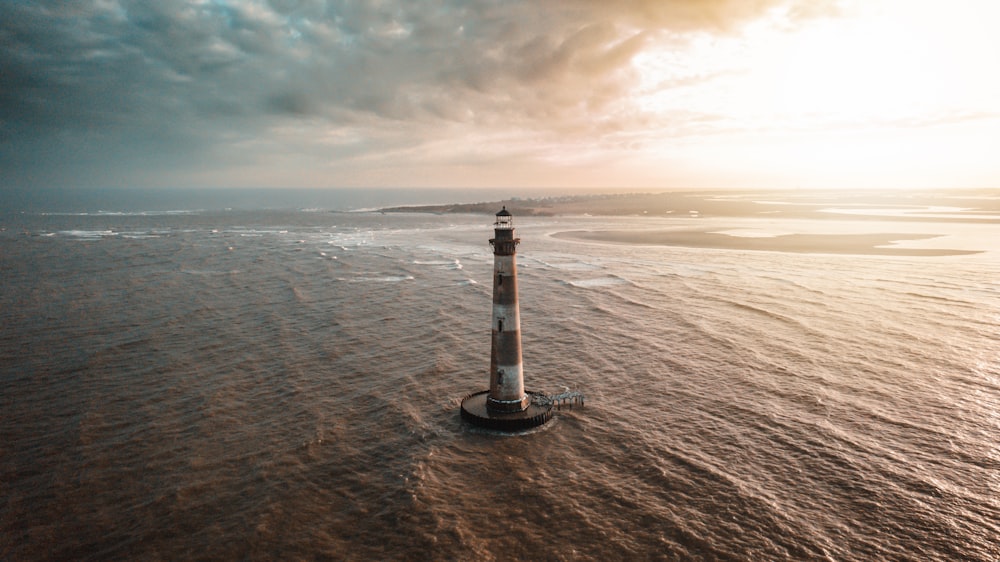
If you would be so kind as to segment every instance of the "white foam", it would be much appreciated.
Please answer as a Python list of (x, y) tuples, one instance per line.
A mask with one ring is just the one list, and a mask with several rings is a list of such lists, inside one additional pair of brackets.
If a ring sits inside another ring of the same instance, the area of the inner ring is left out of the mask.
[(412, 263), (416, 265), (421, 265), (438, 266), (439, 269), (454, 270), (463, 270), (463, 265), (459, 259), (453, 259), (451, 260), (414, 260)]
[(375, 240), (375, 235), (373, 231), (358, 231), (354, 232), (346, 232), (333, 234), (331, 239), (327, 242), (332, 245), (336, 245), (346, 250), (350, 248), (365, 246), (369, 246)]
[(117, 236), (118, 234), (111, 230), (67, 230), (65, 231), (59, 231), (58, 234), (71, 237), (83, 239), (98, 239)]

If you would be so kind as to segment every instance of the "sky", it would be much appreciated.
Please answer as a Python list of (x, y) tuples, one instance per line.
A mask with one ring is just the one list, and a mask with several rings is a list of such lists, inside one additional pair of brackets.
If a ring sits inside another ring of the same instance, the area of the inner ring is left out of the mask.
[(672, 189), (705, 188), (897, 188), (1000, 187), (1000, 3), (990, 0), (563, 0), (559, 1), (447, 0), (0, 0), (0, 189), (227, 187), (521, 187)]

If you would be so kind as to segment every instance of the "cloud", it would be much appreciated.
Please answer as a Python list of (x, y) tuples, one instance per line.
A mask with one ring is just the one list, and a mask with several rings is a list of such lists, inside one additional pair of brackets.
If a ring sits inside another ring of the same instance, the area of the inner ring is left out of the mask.
[[(483, 131), (522, 131), (534, 143), (540, 136), (567, 142), (641, 125), (643, 117), (622, 102), (637, 79), (630, 60), (662, 34), (730, 33), (781, 3), (792, 17), (815, 17), (815, 2), (775, 0), (566, 0), (562, 2), (433, 1), (267, 0), (145, 0), (6, 1), (0, 8), (0, 167), (1, 185), (71, 182), (98, 184), (140, 182), (144, 173), (243, 165), (248, 155), (239, 150), (258, 135), (274, 135), (262, 145), (273, 151), (304, 142), (275, 131), (285, 122), (297, 122), (312, 136), (349, 128), (367, 140), (363, 144), (372, 154), (427, 142), (434, 146), (454, 135), (475, 135)], [(330, 159), (357, 157), (332, 150)], [(311, 145), (319, 160), (326, 144)]]

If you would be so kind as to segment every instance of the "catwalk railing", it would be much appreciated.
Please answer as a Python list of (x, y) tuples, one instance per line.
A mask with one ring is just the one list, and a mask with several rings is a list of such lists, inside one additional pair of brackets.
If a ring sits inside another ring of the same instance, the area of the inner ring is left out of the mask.
[(557, 409), (561, 410), (563, 407), (572, 408), (576, 406), (583, 407), (585, 399), (584, 394), (578, 391), (570, 391), (552, 395), (532, 395), (532, 399), (536, 404), (543, 405), (552, 405)]

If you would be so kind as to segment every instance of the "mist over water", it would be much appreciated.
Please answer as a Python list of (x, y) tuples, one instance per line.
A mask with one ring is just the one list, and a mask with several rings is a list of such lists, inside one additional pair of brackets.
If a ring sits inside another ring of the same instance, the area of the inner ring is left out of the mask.
[[(572, 229), (649, 228), (642, 218), (516, 218), (526, 388), (551, 393), (572, 389), (586, 393), (587, 408), (560, 412), (552, 423), (525, 435), (505, 436), (465, 426), (459, 419), (460, 398), (488, 385), (492, 217), (237, 210), (134, 214), (17, 214), (0, 233), (3, 331), (0, 335), (0, 559), (677, 559), (996, 560), (1000, 555), (1000, 267), (998, 251), (948, 257), (834, 255), (592, 243), (549, 236)], [(998, 239), (997, 224), (935, 224), (931, 229), (980, 248)], [(719, 230), (774, 227), (751, 221), (719, 221)]]

